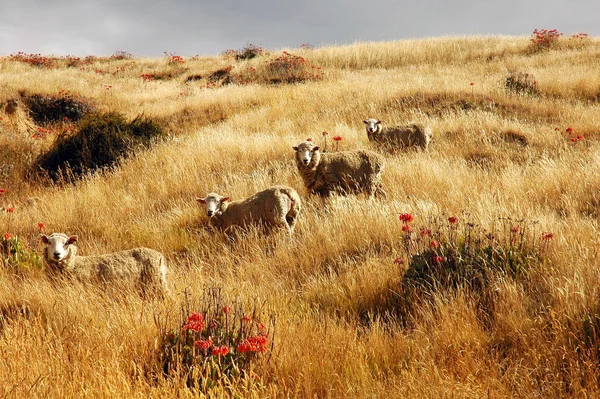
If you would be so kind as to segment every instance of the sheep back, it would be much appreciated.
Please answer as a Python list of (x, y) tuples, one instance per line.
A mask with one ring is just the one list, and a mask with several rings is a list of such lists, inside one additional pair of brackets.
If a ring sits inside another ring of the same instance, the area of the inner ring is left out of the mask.
[(379, 131), (374, 133), (367, 131), (367, 134), (370, 141), (375, 143), (394, 148), (403, 147), (416, 147), (426, 150), (432, 138), (432, 132), (430, 127), (418, 124), (411, 124), (409, 125), (382, 127)]

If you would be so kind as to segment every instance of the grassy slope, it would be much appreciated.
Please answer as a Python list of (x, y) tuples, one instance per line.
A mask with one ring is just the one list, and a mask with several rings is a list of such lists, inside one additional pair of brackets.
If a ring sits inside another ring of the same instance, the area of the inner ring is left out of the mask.
[[(600, 112), (599, 42), (594, 39), (582, 49), (564, 42), (560, 49), (531, 54), (527, 38), (468, 37), (357, 44), (350, 46), (294, 51), (325, 70), (324, 81), (295, 85), (250, 85), (205, 89), (202, 83), (182, 84), (186, 75), (206, 73), (233, 63), (221, 57), (188, 60), (184, 66), (168, 66), (164, 59), (105, 62), (82, 68), (41, 69), (6, 60), (0, 61), (0, 101), (15, 97), (18, 90), (46, 93), (66, 90), (95, 99), (101, 109), (169, 119), (175, 138), (125, 161), (114, 173), (95, 176), (70, 187), (45, 187), (5, 173), (0, 181), (9, 191), (3, 201), (16, 205), (11, 229), (37, 248), (37, 223), (42, 220), (50, 230), (78, 234), (82, 253), (91, 254), (144, 245), (163, 251), (170, 259), (170, 280), (177, 294), (188, 288), (198, 293), (205, 284), (218, 284), (247, 298), (260, 297), (269, 301), (278, 315), (277, 351), (263, 371), (263, 387), (235, 387), (244, 395), (387, 397), (391, 391), (402, 397), (561, 396), (600, 394), (597, 382), (598, 363), (593, 353), (575, 353), (568, 338), (577, 332), (583, 316), (598, 308), (598, 213)], [(152, 314), (178, 308), (182, 295), (164, 303), (144, 304), (133, 294), (119, 302), (78, 285), (54, 287), (38, 275), (18, 280), (7, 273), (0, 275), (0, 303), (5, 308), (28, 300), (39, 314), (16, 320), (0, 331), (0, 391), (13, 395), (119, 397), (173, 394), (190, 395), (179, 380), (153, 383), (142, 376), (157, 333)], [(471, 219), (489, 226), (499, 215), (539, 220), (543, 229), (557, 233), (547, 268), (534, 276), (545, 289), (529, 292), (512, 280), (499, 281), (495, 328), (486, 330), (476, 318), (474, 303), (468, 295), (441, 293), (421, 308), (413, 329), (403, 329), (393, 323), (377, 322), (367, 328), (359, 324), (359, 314), (376, 306), (398, 284), (402, 274), (392, 260), (401, 252), (399, 212), (411, 212), (421, 221), (427, 214), (469, 214)], [(388, 155), (384, 181), (389, 200), (379, 202), (356, 198), (335, 199), (325, 211), (316, 200), (308, 199), (293, 242), (254, 236), (235, 245), (200, 228), (205, 221), (194, 199), (212, 190), (239, 199), (274, 183), (290, 184), (306, 196), (293, 163), (291, 146), (308, 137), (319, 139), (323, 130), (344, 136), (343, 149), (369, 148), (361, 120), (374, 116), (391, 123), (413, 120), (431, 124), (435, 138), (429, 152)], [(4, 116), (0, 140), (5, 152), (23, 145), (35, 152), (50, 142), (30, 142), (25, 135), (30, 124), (22, 114), (20, 118)], [(509, 71), (533, 72), (543, 96), (536, 98), (506, 94), (501, 85)], [(140, 74), (167, 70), (182, 73), (174, 79), (160, 82), (143, 82)], [(531, 143), (525, 148), (501, 139), (507, 128), (524, 134)], [(576, 145), (569, 144), (563, 132), (570, 125), (586, 139)], [(95, 68), (111, 71), (127, 63), (125, 71), (115, 75), (94, 73)], [(264, 62), (260, 59), (239, 63), (234, 71)], [(460, 101), (478, 104), (473, 110), (457, 109)]]

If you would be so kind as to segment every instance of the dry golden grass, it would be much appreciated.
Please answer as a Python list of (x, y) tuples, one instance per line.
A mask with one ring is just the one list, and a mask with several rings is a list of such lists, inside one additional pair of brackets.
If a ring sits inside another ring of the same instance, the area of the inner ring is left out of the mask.
[[(238, 63), (220, 56), (191, 60), (182, 65), (168, 65), (165, 59), (103, 60), (77, 68), (40, 69), (5, 59), (0, 62), (0, 103), (19, 96), (18, 92), (49, 94), (64, 90), (92, 99), (101, 110), (159, 118), (170, 128), (171, 139), (125, 160), (114, 172), (94, 175), (72, 186), (50, 185), (28, 179), (25, 172), (32, 158), (52, 142), (30, 140), (33, 124), (22, 110), (17, 115), (0, 114), (0, 187), (8, 190), (0, 206), (15, 205), (15, 214), (0, 215), (0, 233), (9, 228), (34, 248), (39, 248), (37, 222), (44, 222), (49, 232), (62, 231), (79, 235), (80, 251), (89, 255), (144, 245), (164, 252), (168, 259), (173, 297), (162, 302), (144, 302), (133, 292), (114, 296), (80, 284), (51, 284), (40, 272), (16, 276), (5, 270), (0, 276), (0, 395), (10, 397), (195, 397), (207, 394), (186, 388), (184, 380), (148, 377), (158, 332), (153, 316), (179, 312), (185, 290), (199, 294), (206, 285), (218, 285), (248, 301), (257, 297), (267, 301), (277, 315), (277, 334), (272, 361), (259, 367), (260, 381), (239, 381), (216, 388), (215, 396), (262, 397), (595, 397), (600, 396), (598, 342), (577, 346), (585, 318), (600, 315), (598, 278), (600, 190), (600, 76), (596, 70), (600, 41), (592, 39), (584, 46), (564, 46), (545, 52), (530, 52), (528, 38), (498, 37), (451, 37), (290, 51), (324, 68), (324, 80), (294, 85), (229, 85), (207, 90), (205, 81), (184, 82), (188, 75), (204, 75), (233, 64), (233, 71), (259, 65), (264, 57)], [(393, 304), (403, 273), (393, 260), (403, 253), (398, 212), (411, 212), (421, 222), (429, 215), (456, 214), (487, 226), (504, 216), (539, 221), (540, 229), (557, 233), (546, 262), (523, 282), (507, 279), (496, 282), (495, 322), (491, 328), (478, 320), (474, 298), (467, 292), (440, 291), (419, 306), (409, 328), (402, 320), (387, 319), (381, 311)], [(293, 162), (292, 146), (309, 137), (321, 142), (321, 131), (343, 136), (342, 149), (370, 148), (361, 120), (374, 116), (388, 123), (423, 122), (432, 126), (435, 137), (429, 151), (388, 154), (383, 182), (389, 198), (382, 202), (359, 197), (333, 198), (324, 209), (319, 200), (307, 196)], [(275, 183), (296, 187), (306, 201), (294, 238), (250, 236), (235, 242), (209, 232), (195, 198), (213, 190), (237, 200)], [(504, 91), (504, 78), (512, 71), (531, 72), (537, 79), (540, 97), (514, 95)], [(563, 132), (570, 126), (586, 139), (572, 145)], [(170, 79), (147, 82), (139, 75), (160, 72)]]

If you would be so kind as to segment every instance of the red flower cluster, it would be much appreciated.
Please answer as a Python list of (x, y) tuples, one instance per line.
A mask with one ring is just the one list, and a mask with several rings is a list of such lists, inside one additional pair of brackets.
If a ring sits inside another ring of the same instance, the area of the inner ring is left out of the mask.
[(44, 228), (46, 227), (44, 223), (40, 222), (39, 221), (38, 225), (37, 225), (40, 230), (46, 229)]
[(433, 248), (438, 248), (440, 245), (439, 241), (433, 240), (430, 242), (430, 246)]
[(567, 135), (568, 133), (568, 138), (572, 143), (576, 143), (579, 141), (580, 141), (584, 140), (584, 136), (581, 134), (575, 135), (575, 132), (573, 128), (572, 127), (568, 127), (566, 130)]
[(451, 224), (456, 224), (458, 222), (458, 218), (454, 216), (452, 216), (448, 218), (448, 222)]
[(185, 62), (184, 58), (180, 56), (173, 54), (165, 52), (164, 53), (165, 57), (167, 57), (168, 64), (171, 65), (177, 65), (184, 64)]
[(3, 237), (5, 241), (7, 241), (11, 239), (12, 238), (12, 234), (10, 232), (6, 232)]
[(188, 317), (187, 322), (183, 327), (186, 330), (199, 331), (203, 329), (204, 329), (204, 317), (202, 314), (198, 313), (193, 313)]
[(431, 229), (427, 228), (422, 228), (420, 234), (422, 237), (425, 236), (431, 236), (432, 232)]
[(444, 262), (445, 260), (446, 259), (442, 256), (434, 256), (433, 258), (433, 262), (437, 264), (440, 264)]
[(555, 236), (555, 234), (551, 232), (546, 232), (542, 233), (541, 239), (547, 241), (553, 239)]
[(196, 340), (195, 342), (195, 346), (201, 349), (206, 349), (210, 348), (213, 344), (212, 338), (211, 340), (210, 338), (206, 340)]
[(403, 232), (407, 232), (411, 231), (411, 229), (410, 225), (406, 224), (403, 224), (402, 229)]
[(414, 219), (413, 215), (409, 213), (403, 213), (399, 215), (400, 222), (401, 221), (406, 224), (412, 222)]
[(238, 346), (236, 351), (239, 353), (254, 352), (266, 352), (267, 348), (267, 344), (268, 340), (266, 336), (255, 336), (253, 337), (249, 337), (245, 340)]
[(243, 322), (250, 323), (252, 322), (252, 316), (248, 315), (244, 315), (242, 319)]
[(14, 207), (9, 207), (7, 208), (6, 209), (6, 213), (14, 213)]
[(45, 68), (49, 68), (55, 66), (55, 59), (53, 58), (43, 56), (40, 54), (27, 54), (24, 52), (17, 52), (19, 53), (9, 55), (8, 58), (9, 61), (13, 61), (22, 62), (33, 66)]
[(333, 140), (339, 142), (343, 140), (342, 136), (337, 135), (333, 137)]
[(555, 29), (550, 30), (544, 29), (539, 30), (535, 29), (530, 40), (537, 48), (545, 49), (550, 48), (553, 43), (555, 43), (562, 34)]
[(231, 306), (225, 305), (222, 308), (222, 312), (226, 314), (227, 314), (231, 313), (232, 309)]
[(404, 259), (401, 257), (399, 257), (394, 260), (394, 264), (399, 265), (405, 264), (404, 263)]
[(4, 188), (0, 188), (0, 195), (1, 195), (5, 194), (7, 190)]
[(219, 347), (217, 346), (214, 347), (211, 352), (213, 356), (223, 356), (227, 355), (230, 351), (229, 347), (228, 347), (224, 345)]

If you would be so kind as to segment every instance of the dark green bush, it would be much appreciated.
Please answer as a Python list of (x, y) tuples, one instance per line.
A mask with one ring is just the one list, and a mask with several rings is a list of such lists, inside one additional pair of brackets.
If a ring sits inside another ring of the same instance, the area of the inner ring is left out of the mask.
[(38, 124), (45, 124), (62, 121), (66, 119), (74, 122), (80, 120), (86, 115), (94, 111), (94, 107), (89, 100), (73, 95), (67, 92), (60, 91), (56, 94), (48, 95), (35, 94), (24, 98), (23, 101), (27, 106), (34, 121)]
[(150, 119), (143, 117), (138, 117), (129, 123), (122, 114), (115, 113), (91, 114), (81, 121), (78, 131), (72, 135), (63, 134), (59, 136), (47, 153), (40, 155), (36, 163), (38, 168), (44, 171), (54, 180), (76, 178), (86, 173), (112, 166), (121, 159), (125, 157), (135, 148), (139, 146), (149, 148), (156, 140), (165, 136), (165, 131), (159, 124)]
[(531, 73), (517, 72), (510, 72), (505, 79), (504, 84), (505, 89), (509, 92), (524, 95), (528, 95), (537, 96), (540, 94), (535, 77)]

